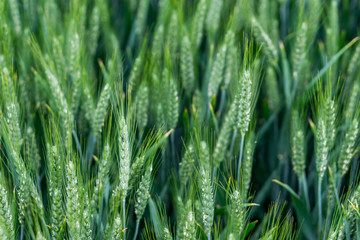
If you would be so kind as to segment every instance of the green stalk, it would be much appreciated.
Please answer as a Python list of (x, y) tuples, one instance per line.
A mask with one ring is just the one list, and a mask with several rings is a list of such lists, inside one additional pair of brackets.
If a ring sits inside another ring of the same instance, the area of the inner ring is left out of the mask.
[(172, 153), (172, 157), (174, 161), (174, 166), (176, 166), (175, 157), (175, 135), (174, 137), (175, 131), (173, 131), (170, 135), (171, 149)]
[(129, 49), (133, 48), (135, 42), (136, 36), (136, 32), (135, 25), (137, 24), (133, 23), (132, 25), (130, 34), (128, 40), (127, 45)]
[(220, 118), (224, 109), (226, 94), (226, 93), (225, 89), (222, 89), (221, 92), (221, 96), (220, 101), (218, 114), (219, 118)]
[(318, 223), (318, 233), (319, 237), (321, 235), (322, 223), (322, 209), (321, 192), (321, 185), (322, 181), (319, 180), (318, 185), (318, 200), (319, 204), (318, 213), (318, 219), (319, 217), (318, 221), (319, 225)]
[(308, 210), (310, 210), (310, 205), (308, 191), (308, 189), (306, 177), (305, 171), (302, 176), (301, 181), (303, 188), (306, 204)]
[(335, 179), (338, 178), (339, 178), (337, 187), (335, 183), (334, 186), (335, 190), (334, 191), (338, 207), (338, 209), (342, 209), (339, 207), (341, 207), (338, 193), (340, 189), (341, 185), (341, 177), (340, 179), (338, 174), (336, 174)]
[(238, 176), (237, 174), (238, 179), (238, 183), (240, 183), (240, 176), (241, 170), (241, 166), (243, 151), (245, 136), (246, 135), (243, 135), (241, 136), (240, 151), (238, 163)]
[(126, 197), (127, 196), (123, 197), (122, 207), (123, 215), (123, 224), (124, 228), (123, 226), (124, 231), (123, 229), (124, 233), (124, 240), (126, 240), (126, 231), (125, 233), (126, 229), (126, 215), (125, 211), (126, 201)]
[(231, 157), (231, 154), (232, 156), (235, 141), (237, 134), (237, 129), (234, 130), (236, 131), (234, 131), (232, 140), (230, 150), (229, 152)]
[[(230, 148), (229, 153), (229, 158), (232, 156), (233, 152), (233, 150), (237, 134), (237, 131), (239, 130), (235, 129), (235, 132), (234, 130), (233, 135)], [(217, 168), (214, 168), (213, 175), (214, 176), (216, 176)]]
[(138, 234), (140, 221), (139, 218), (136, 222), (136, 228), (133, 240), (136, 240)]

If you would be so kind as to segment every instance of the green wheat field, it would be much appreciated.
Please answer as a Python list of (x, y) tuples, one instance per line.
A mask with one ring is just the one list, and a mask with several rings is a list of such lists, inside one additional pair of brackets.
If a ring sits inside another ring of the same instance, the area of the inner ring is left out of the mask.
[(360, 239), (360, 0), (0, 0), (0, 240), (98, 240), (174, 239), (183, 240), (229, 240)]

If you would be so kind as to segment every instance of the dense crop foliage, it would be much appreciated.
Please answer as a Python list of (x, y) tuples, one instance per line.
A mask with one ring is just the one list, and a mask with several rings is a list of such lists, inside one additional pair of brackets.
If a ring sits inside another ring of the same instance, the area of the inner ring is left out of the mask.
[(353, 0), (127, 0), (0, 0), (0, 239), (265, 239), (360, 239), (360, 187), (358, 178), (360, 130), (360, 46), (357, 35), (360, 19), (360, 1)]

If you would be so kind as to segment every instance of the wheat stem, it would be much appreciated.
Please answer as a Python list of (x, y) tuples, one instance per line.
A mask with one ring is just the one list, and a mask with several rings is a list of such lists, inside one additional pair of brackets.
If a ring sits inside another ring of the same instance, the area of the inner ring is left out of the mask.
[(173, 131), (170, 135), (171, 148), (172, 152), (172, 158), (175, 160), (176, 159), (175, 154), (175, 132)]
[(241, 167), (242, 158), (244, 145), (245, 135), (242, 135), (241, 138), (240, 148), (240, 152), (238, 162), (238, 173), (237, 175), (238, 179), (238, 183), (240, 183), (240, 179)]
[(122, 203), (123, 219), (123, 226), (124, 240), (126, 240), (126, 231), (125, 233), (126, 229), (126, 211), (125, 213), (126, 209), (126, 196), (124, 196), (123, 199)]
[(303, 190), (305, 198), (307, 209), (310, 210), (310, 205), (308, 191), (308, 187), (307, 183), (306, 174), (304, 171), (303, 174), (300, 181), (301, 181), (302, 187), (303, 185)]
[(137, 219), (136, 223), (136, 227), (134, 236), (133, 240), (136, 240), (138, 233), (139, 229), (140, 219)]
[(318, 183), (318, 202), (319, 206), (318, 211), (318, 236), (322, 235), (321, 234), (322, 228), (322, 207), (321, 190), (321, 185), (322, 181), (319, 180)]
[[(337, 187), (336, 184), (334, 184), (335, 192), (335, 196), (339, 210), (340, 208), (341, 210), (340, 206), (341, 208), (340, 202), (339, 195), (338, 197), (338, 192), (341, 186), (341, 182), (342, 178), (340, 178), (339, 177), (337, 173), (336, 178), (339, 178), (338, 182), (338, 183)], [(336, 183), (337, 181), (334, 182)]]
[(221, 93), (219, 94), (221, 94), (219, 106), (218, 115), (221, 116), (224, 109), (225, 103), (226, 93), (225, 89), (221, 89)]
[(234, 133), (233, 131), (233, 136), (230, 148), (229, 155), (231, 156), (232, 155), (235, 142), (237, 135), (237, 131), (239, 130), (235, 129)]

